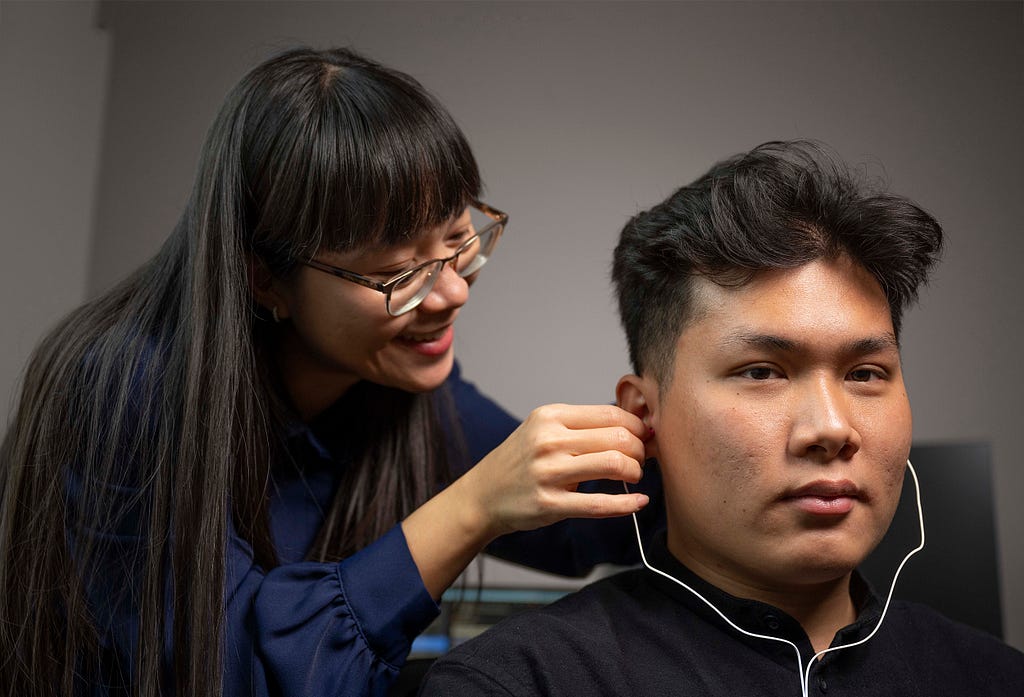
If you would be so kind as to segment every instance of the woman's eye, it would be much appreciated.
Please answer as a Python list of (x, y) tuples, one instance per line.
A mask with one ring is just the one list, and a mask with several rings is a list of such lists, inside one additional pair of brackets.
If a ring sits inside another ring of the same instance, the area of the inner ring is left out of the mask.
[(742, 376), (751, 379), (761, 381), (779, 377), (782, 375), (775, 369), (768, 366), (755, 366), (746, 369), (739, 374)]
[(447, 242), (450, 246), (457, 247), (470, 238), (473, 234), (472, 230), (468, 229), (464, 229), (452, 233), (448, 238)]
[(377, 271), (367, 275), (377, 280), (383, 283), (389, 281), (402, 273), (406, 270), (404, 266), (399, 268)]
[(377, 266), (374, 271), (367, 274), (369, 276), (379, 278), (384, 281), (389, 280), (407, 271), (415, 266), (415, 259), (410, 255), (408, 255), (401, 260), (390, 263), (383, 263)]
[(408, 287), (412, 287), (423, 283), (425, 278), (431, 274), (431, 266), (420, 266), (401, 278), (394, 286), (395, 290)]

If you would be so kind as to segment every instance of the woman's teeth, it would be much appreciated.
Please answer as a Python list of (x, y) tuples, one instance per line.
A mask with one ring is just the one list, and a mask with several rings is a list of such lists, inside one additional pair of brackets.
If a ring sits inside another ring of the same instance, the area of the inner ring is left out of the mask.
[(426, 343), (438, 340), (445, 334), (444, 330), (432, 334), (426, 335), (418, 334), (414, 335), (410, 334), (404, 334), (399, 337), (404, 341), (419, 343)]

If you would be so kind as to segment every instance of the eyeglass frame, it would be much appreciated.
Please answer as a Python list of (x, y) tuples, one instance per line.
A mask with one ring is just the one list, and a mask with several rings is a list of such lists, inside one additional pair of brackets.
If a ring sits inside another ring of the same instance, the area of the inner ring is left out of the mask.
[[(303, 260), (301, 263), (312, 268), (377, 291), (385, 295), (386, 310), (390, 316), (397, 317), (413, 310), (426, 298), (429, 293), (409, 307), (396, 314), (391, 312), (391, 298), (394, 287), (403, 280), (426, 267), (440, 263), (439, 269), (453, 262), (484, 234), (497, 227), (497, 238), (494, 242), (495, 246), (508, 223), (509, 215), (480, 201), (474, 200), (468, 204), (493, 219), (486, 226), (464, 242), (453, 255), (445, 258), (437, 258), (426, 261), (400, 273), (384, 282), (313, 259)], [(483, 265), (472, 272), (477, 273)]]

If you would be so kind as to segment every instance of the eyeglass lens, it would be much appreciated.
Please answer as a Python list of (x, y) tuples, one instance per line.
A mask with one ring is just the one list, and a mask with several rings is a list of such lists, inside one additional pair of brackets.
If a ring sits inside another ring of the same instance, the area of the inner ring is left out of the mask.
[[(416, 270), (393, 286), (388, 306), (389, 313), (395, 316), (400, 315), (413, 309), (430, 293), (437, 279), (443, 271), (444, 261), (438, 260)], [(466, 246), (460, 249), (454, 262), (454, 270), (462, 277), (466, 277), (478, 271), (489, 259), (497, 242), (501, 227), (493, 223), (479, 235), (469, 240)]]

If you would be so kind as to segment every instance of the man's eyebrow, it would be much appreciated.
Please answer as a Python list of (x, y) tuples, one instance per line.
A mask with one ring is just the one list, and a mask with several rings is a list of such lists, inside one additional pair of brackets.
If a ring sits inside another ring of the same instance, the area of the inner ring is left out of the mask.
[(847, 347), (847, 352), (853, 354), (858, 355), (875, 353), (893, 350), (898, 352), (900, 348), (899, 343), (894, 334), (888, 332), (880, 336), (868, 337), (850, 343)]
[[(807, 347), (800, 342), (781, 336), (740, 330), (729, 334), (722, 339), (722, 347), (758, 348), (770, 351), (786, 353), (799, 353), (805, 351)], [(889, 331), (879, 335), (860, 338), (844, 344), (841, 348), (842, 353), (853, 355), (863, 355), (893, 350), (899, 352), (899, 344), (894, 334)]]
[(751, 348), (758, 348), (775, 351), (786, 352), (796, 352), (799, 348), (799, 343), (779, 336), (740, 330), (726, 335), (722, 341), (722, 345), (726, 347)]

